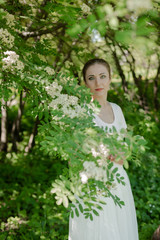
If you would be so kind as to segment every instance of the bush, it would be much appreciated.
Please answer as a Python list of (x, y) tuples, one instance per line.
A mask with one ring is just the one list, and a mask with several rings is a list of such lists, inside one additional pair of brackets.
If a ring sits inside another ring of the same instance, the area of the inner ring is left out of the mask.
[(50, 193), (51, 182), (62, 172), (64, 163), (62, 164), (57, 156), (55, 159), (44, 156), (42, 152), (40, 152), (37, 146), (32, 153), (27, 156), (19, 154), (16, 160), (14, 155), (8, 155), (3, 164), (1, 164), (0, 173), (1, 178), (0, 181), (0, 185), (2, 186), (0, 195), (1, 199), (0, 203), (1, 229), (0, 239), (38, 239), (55, 239), (59, 240), (64, 239), (68, 239), (68, 216), (69, 214), (63, 206), (58, 206), (55, 204), (55, 200)]

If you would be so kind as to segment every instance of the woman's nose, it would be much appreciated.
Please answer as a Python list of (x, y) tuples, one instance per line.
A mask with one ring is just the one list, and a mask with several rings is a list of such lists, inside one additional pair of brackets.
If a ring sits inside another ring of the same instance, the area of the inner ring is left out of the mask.
[(95, 82), (97, 86), (100, 84), (100, 78), (98, 77), (96, 77), (96, 81)]

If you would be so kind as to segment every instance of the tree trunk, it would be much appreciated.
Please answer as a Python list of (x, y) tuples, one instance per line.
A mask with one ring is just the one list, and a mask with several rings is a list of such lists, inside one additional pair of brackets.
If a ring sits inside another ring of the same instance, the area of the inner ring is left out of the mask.
[(20, 130), (21, 120), (24, 108), (25, 101), (23, 100), (26, 96), (26, 92), (21, 91), (20, 96), (20, 102), (18, 112), (16, 119), (13, 123), (11, 132), (12, 142), (12, 151), (18, 152), (17, 151), (17, 142), (20, 141)]
[(1, 109), (1, 145), (0, 147), (1, 151), (7, 152), (7, 103), (3, 98), (1, 101), (2, 104)]
[(144, 94), (141, 86), (142, 76), (140, 75), (137, 77), (133, 69), (131, 69), (132, 74), (134, 81), (135, 84), (138, 89), (139, 94), (140, 106), (141, 106), (145, 109), (147, 104), (144, 98)]
[(156, 76), (154, 79), (154, 90), (153, 88), (154, 94), (154, 106), (156, 111), (159, 111), (159, 107), (158, 94), (159, 89), (158, 82), (158, 81), (160, 77), (160, 64), (159, 64)]
[(115, 49), (116, 44), (112, 38), (106, 35), (105, 38), (107, 45), (110, 46), (109, 39), (112, 43), (113, 47), (113, 50), (111, 46), (110, 49), (111, 49), (113, 58), (118, 72), (121, 78), (122, 82), (122, 86), (125, 93), (129, 92), (128, 91), (128, 86), (125, 75), (119, 61), (119, 59), (116, 52), (116, 47)]
[(127, 90), (127, 84), (125, 76), (120, 64), (118, 57), (116, 53), (116, 51), (112, 51), (112, 53), (117, 69), (119, 74), (122, 80), (122, 86), (125, 93), (127, 93), (128, 88)]
[[(142, 81), (142, 77), (140, 74), (138, 77), (136, 76), (135, 67), (135, 61), (136, 63), (135, 59), (132, 54), (130, 50), (129, 52), (129, 49), (125, 49), (119, 44), (118, 43), (119, 48), (124, 56), (125, 56), (127, 63), (129, 64), (130, 70), (132, 74), (133, 79), (135, 84), (138, 89), (139, 97), (139, 102), (140, 106), (142, 106), (146, 111), (148, 107), (147, 105), (147, 102), (145, 100), (143, 90)], [(131, 60), (129, 60), (128, 55), (131, 57)], [(126, 52), (124, 50), (127, 50), (127, 55)]]
[(25, 149), (26, 154), (27, 153), (30, 152), (33, 147), (34, 147), (35, 143), (35, 137), (37, 134), (38, 125), (40, 122), (38, 117), (37, 115), (36, 119), (33, 129), (33, 130), (30, 136), (28, 144)]

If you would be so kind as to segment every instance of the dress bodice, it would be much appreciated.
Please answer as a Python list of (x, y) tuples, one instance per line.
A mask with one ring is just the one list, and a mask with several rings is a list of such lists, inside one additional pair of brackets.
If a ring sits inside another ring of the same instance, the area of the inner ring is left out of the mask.
[(108, 130), (112, 130), (114, 126), (117, 131), (117, 132), (121, 132), (119, 131), (123, 128), (126, 129), (127, 127), (125, 119), (123, 113), (121, 109), (117, 104), (110, 102), (109, 102), (111, 105), (113, 111), (114, 117), (114, 121), (111, 123), (107, 123), (102, 120), (98, 115), (94, 114), (93, 113), (94, 118), (93, 120), (96, 126), (102, 127), (105, 130), (107, 126)]

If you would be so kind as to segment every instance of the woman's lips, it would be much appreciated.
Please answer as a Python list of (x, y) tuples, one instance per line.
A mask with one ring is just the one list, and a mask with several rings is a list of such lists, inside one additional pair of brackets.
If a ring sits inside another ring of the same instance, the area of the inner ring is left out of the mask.
[(103, 88), (102, 88), (98, 88), (94, 90), (99, 91), (103, 90)]

